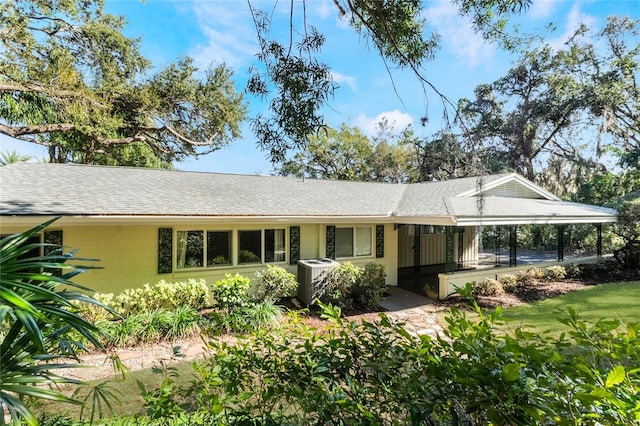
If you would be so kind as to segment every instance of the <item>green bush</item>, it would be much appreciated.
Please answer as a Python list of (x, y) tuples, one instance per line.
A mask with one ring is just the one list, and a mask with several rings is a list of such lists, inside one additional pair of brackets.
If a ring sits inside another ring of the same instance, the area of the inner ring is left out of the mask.
[(202, 317), (199, 312), (191, 307), (185, 306), (170, 310), (160, 308), (153, 311), (143, 311), (130, 315), (119, 321), (112, 321), (104, 320), (96, 323), (105, 336), (105, 345), (109, 347), (124, 347), (153, 343), (163, 340), (190, 337), (197, 334), (200, 330), (200, 324)]
[(484, 281), (478, 283), (474, 283), (472, 287), (473, 289), (472, 294), (474, 297), (481, 296), (494, 296), (502, 294), (505, 292), (501, 283), (499, 280), (492, 279), (487, 277)]
[(270, 300), (266, 300), (258, 303), (249, 303), (243, 306), (236, 308), (225, 313), (213, 313), (211, 317), (212, 324), (218, 329), (233, 333), (242, 333), (253, 332), (257, 330), (270, 327), (279, 322), (283, 315), (282, 309)]
[(498, 280), (501, 284), (503, 288), (504, 292), (511, 293), (517, 288), (518, 284), (518, 280), (516, 275), (512, 274), (505, 274), (500, 276), (499, 276)]
[(214, 283), (211, 289), (211, 295), (214, 307), (228, 311), (238, 307), (246, 306), (250, 301), (249, 293), (248, 292), (251, 287), (251, 281), (249, 278), (236, 274), (234, 275), (226, 274), (224, 279), (219, 280)]
[(476, 307), (479, 320), (467, 318), (464, 313), (454, 310), (447, 320), (448, 326), (442, 339), (408, 334), (401, 324), (393, 323), (383, 314), (377, 322), (349, 322), (337, 317), (333, 308), (324, 310), (335, 324), (322, 332), (295, 322), (269, 332), (249, 336), (232, 345), (211, 341), (208, 358), (194, 365), (195, 380), (190, 388), (176, 391), (175, 395), (189, 395), (197, 412), (220, 414), (220, 423), (229, 423), (244, 417), (244, 424), (465, 424), (636, 424), (640, 415), (638, 396), (640, 387), (640, 325), (601, 320), (595, 324), (586, 324), (570, 309), (561, 320), (567, 325), (567, 334), (557, 338), (516, 329), (513, 334), (505, 334), (500, 310), (490, 313), (482, 312)]
[(162, 308), (171, 310), (183, 306), (189, 306), (195, 309), (200, 310), (208, 305), (210, 296), (208, 287), (205, 280), (188, 279), (187, 281), (173, 283), (162, 280), (153, 285), (145, 284), (142, 288), (128, 289), (124, 291), (115, 298), (115, 308), (124, 315), (131, 313), (146, 311), (151, 311)]
[(386, 281), (386, 274), (384, 265), (373, 263), (367, 263), (363, 269), (356, 282), (351, 288), (350, 297), (353, 301), (353, 305), (357, 307), (361, 307), (365, 309), (375, 309), (379, 304), (382, 299), (387, 288)]
[(378, 306), (387, 288), (385, 281), (386, 275), (384, 265), (369, 263), (363, 268), (356, 266), (349, 262), (344, 262), (330, 269), (325, 275), (313, 298), (323, 304), (329, 304), (348, 309), (355, 308), (372, 309)]
[(550, 266), (546, 268), (545, 273), (545, 279), (548, 281), (560, 281), (566, 278), (567, 274), (565, 267), (558, 265), (553, 265), (555, 266)]
[(258, 301), (264, 301), (268, 300), (275, 301), (292, 295), (298, 287), (298, 283), (294, 274), (290, 273), (280, 266), (268, 265), (266, 270), (256, 272), (254, 298)]
[(331, 304), (346, 308), (352, 307), (352, 300), (350, 299), (351, 289), (358, 281), (363, 273), (362, 269), (354, 265), (350, 262), (345, 262), (335, 266), (327, 271), (320, 285), (313, 296), (313, 299), (325, 304)]

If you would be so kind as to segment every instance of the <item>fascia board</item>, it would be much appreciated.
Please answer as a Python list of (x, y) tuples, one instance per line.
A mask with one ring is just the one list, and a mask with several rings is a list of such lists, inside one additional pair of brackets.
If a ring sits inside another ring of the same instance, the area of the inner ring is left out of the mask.
[[(175, 226), (186, 224), (253, 224), (286, 223), (296, 224), (307, 223), (379, 223), (395, 223), (392, 213), (387, 215), (355, 216), (142, 216), (100, 216), (96, 215), (86, 216), (62, 216), (53, 226), (97, 226), (120, 225), (142, 225)], [(36, 226), (56, 216), (46, 216), (1, 216), (2, 227), (13, 227)]]
[(458, 217), (458, 226), (474, 226), (507, 225), (542, 224), (546, 225), (559, 224), (579, 224), (615, 223), (617, 219), (615, 216), (601, 216), (597, 217), (520, 217), (516, 218), (494, 217), (478, 217), (462, 218)]

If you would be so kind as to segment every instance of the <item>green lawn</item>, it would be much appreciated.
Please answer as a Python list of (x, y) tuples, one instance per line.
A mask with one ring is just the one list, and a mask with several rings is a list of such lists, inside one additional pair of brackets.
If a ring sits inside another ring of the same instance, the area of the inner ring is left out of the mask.
[(595, 322), (599, 319), (617, 319), (624, 323), (635, 322), (640, 323), (640, 282), (620, 282), (603, 284), (533, 303), (505, 309), (503, 314), (510, 320), (507, 326), (508, 330), (518, 327), (523, 327), (541, 332), (547, 330), (555, 335), (568, 329), (557, 320), (563, 310), (571, 307), (577, 311), (581, 319), (590, 322)]

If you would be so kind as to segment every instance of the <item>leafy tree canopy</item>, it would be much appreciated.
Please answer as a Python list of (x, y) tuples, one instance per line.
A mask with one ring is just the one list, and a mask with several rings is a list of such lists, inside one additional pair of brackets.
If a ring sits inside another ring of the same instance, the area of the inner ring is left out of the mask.
[(459, 103), (462, 129), (478, 151), (490, 150), (500, 157), (510, 169), (542, 184), (560, 194), (575, 192), (579, 185), (605, 170), (599, 155), (606, 150), (618, 153), (622, 166), (633, 167), (637, 160), (640, 108), (637, 79), (640, 74), (640, 21), (611, 16), (602, 30), (593, 34), (587, 26), (582, 25), (561, 49), (544, 44), (526, 50), (505, 76), (492, 83), (479, 85), (475, 90), (475, 99), (462, 99)]
[[(317, 58), (325, 42), (325, 35), (319, 32), (307, 21), (305, 0), (301, 2), (289, 1), (291, 21), (287, 38), (279, 39), (271, 35), (270, 11), (260, 10), (249, 0), (260, 48), (258, 58), (263, 66), (253, 68), (247, 88), (249, 93), (269, 99), (269, 111), (254, 118), (252, 124), (259, 146), (266, 151), (274, 164), (285, 161), (288, 152), (293, 149), (305, 149), (310, 135), (317, 134), (325, 125), (321, 109), (333, 95), (337, 86), (331, 75), (329, 65), (322, 62)], [(393, 67), (410, 70), (422, 85), (425, 97), (428, 90), (433, 91), (449, 108), (454, 106), (426, 77), (425, 64), (434, 57), (439, 47), (440, 35), (430, 29), (424, 13), (428, 2), (420, 0), (333, 0), (336, 11), (360, 36), (363, 41), (380, 55), (388, 68)], [(523, 10), (530, 4), (531, 0), (453, 0), (461, 15), (469, 17), (478, 32), (488, 40), (501, 42), (506, 48), (512, 48), (516, 35), (506, 31), (509, 16)]]
[(328, 128), (317, 135), (311, 136), (306, 149), (298, 152), (293, 157), (282, 164), (278, 170), (280, 174), (311, 178), (368, 181), (391, 182), (396, 183), (410, 181), (415, 179), (415, 165), (412, 161), (412, 154), (408, 147), (397, 143), (383, 125), (379, 129), (378, 135), (372, 139), (362, 133), (359, 128), (342, 123), (339, 130)]
[(124, 18), (103, 13), (103, 0), (53, 2), (46, 0), (17, 0), (0, 3), (0, 132), (9, 136), (47, 146), (53, 161), (81, 161), (85, 163), (115, 163), (131, 145), (144, 157), (163, 164), (189, 156), (204, 154), (218, 149), (240, 135), (239, 125), (245, 117), (243, 98), (233, 87), (231, 71), (222, 65), (211, 68), (200, 74), (190, 58), (183, 58), (152, 75), (147, 74), (152, 64), (139, 53), (140, 40), (123, 36)]

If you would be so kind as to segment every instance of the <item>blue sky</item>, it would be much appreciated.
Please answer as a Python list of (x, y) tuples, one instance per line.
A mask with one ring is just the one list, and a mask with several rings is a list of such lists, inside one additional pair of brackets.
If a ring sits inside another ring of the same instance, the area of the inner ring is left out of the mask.
[[(419, 136), (429, 136), (443, 127), (442, 111), (439, 99), (430, 91), (425, 98), (413, 74), (393, 69), (389, 72), (373, 49), (369, 49), (345, 23), (339, 20), (332, 0), (307, 0), (307, 20), (327, 36), (322, 57), (331, 67), (335, 79), (340, 85), (324, 114), (328, 125), (336, 128), (343, 122), (360, 127), (366, 134), (373, 135), (376, 123), (383, 117), (400, 129), (411, 123)], [(156, 1), (106, 0), (105, 12), (125, 16), (128, 22), (125, 33), (131, 37), (142, 37), (142, 53), (158, 67), (168, 64), (183, 56), (191, 56), (200, 68), (224, 62), (234, 71), (237, 90), (244, 90), (249, 67), (256, 64), (255, 55), (257, 48), (254, 30), (246, 0)], [(455, 102), (462, 97), (471, 97), (476, 86), (481, 83), (490, 83), (504, 74), (517, 57), (501, 51), (498, 46), (487, 44), (473, 32), (469, 23), (459, 17), (449, 0), (430, 1), (425, 13), (431, 28), (442, 35), (441, 46), (435, 60), (426, 64), (426, 75), (437, 88)], [(624, 15), (640, 19), (640, 2), (636, 0), (534, 0), (528, 11), (512, 20), (525, 30), (539, 32), (551, 44), (561, 46), (582, 22), (598, 29), (602, 27), (608, 15)], [(269, 174), (273, 170), (264, 153), (258, 151), (248, 122), (243, 125), (243, 136), (229, 147), (203, 157), (175, 164), (178, 169), (189, 170), (255, 174)], [(289, 1), (253, 0), (254, 6), (273, 11), (274, 31), (287, 31)], [(44, 149), (0, 135), (0, 149), (33, 155), (39, 158), (47, 156)], [(248, 97), (250, 116), (265, 111), (266, 103)], [(556, 32), (547, 32), (544, 27), (552, 20), (556, 26)], [(424, 128), (419, 122), (426, 111), (430, 121)], [(295, 3), (297, 17), (302, 13), (301, 2)], [(389, 73), (393, 78), (396, 94)]]

